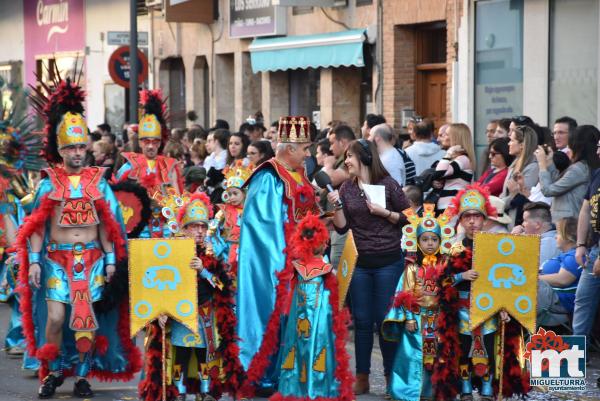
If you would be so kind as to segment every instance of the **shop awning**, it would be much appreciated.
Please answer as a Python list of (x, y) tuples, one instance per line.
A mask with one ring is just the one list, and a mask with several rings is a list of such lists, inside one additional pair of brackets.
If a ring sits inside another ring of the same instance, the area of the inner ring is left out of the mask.
[(364, 67), (363, 50), (363, 43), (365, 39), (365, 30), (359, 29), (332, 33), (311, 35), (291, 36), (276, 38), (255, 38), (250, 47), (252, 68), (254, 73), (265, 71), (327, 67), (354, 66)]

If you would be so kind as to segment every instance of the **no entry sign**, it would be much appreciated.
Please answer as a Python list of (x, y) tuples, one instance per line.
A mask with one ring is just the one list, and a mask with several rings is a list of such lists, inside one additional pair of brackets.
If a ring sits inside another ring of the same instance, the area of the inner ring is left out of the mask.
[[(130, 88), (130, 61), (129, 46), (121, 46), (114, 51), (110, 57), (108, 65), (109, 73), (114, 82), (119, 85), (126, 88)], [(141, 83), (146, 80), (148, 73), (148, 61), (144, 53), (138, 49), (138, 61), (139, 69), (138, 82)]]

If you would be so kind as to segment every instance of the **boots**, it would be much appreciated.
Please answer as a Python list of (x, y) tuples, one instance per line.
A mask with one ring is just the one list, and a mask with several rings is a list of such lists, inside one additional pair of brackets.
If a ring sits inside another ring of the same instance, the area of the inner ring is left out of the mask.
[(369, 374), (358, 373), (357, 375), (356, 373), (356, 381), (354, 385), (353, 390), (355, 395), (360, 395), (365, 394), (369, 392)]
[(390, 375), (388, 374), (389, 375), (385, 375), (385, 381), (386, 385), (385, 390), (384, 399), (388, 400), (392, 400), (390, 388), (390, 384), (389, 379), (390, 381)]

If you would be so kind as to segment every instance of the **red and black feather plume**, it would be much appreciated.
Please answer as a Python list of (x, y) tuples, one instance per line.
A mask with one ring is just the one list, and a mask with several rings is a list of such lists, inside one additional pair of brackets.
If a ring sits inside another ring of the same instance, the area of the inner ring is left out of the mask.
[(139, 94), (141, 108), (144, 115), (151, 114), (155, 116), (161, 126), (161, 145), (160, 152), (169, 138), (169, 132), (167, 128), (167, 123), (169, 116), (166, 104), (166, 97), (164, 100), (162, 92), (160, 89), (151, 90), (147, 89), (145, 90), (141, 90)]
[(49, 163), (60, 163), (62, 160), (58, 152), (57, 134), (56, 130), (66, 112), (84, 114), (84, 108), (85, 94), (81, 87), (73, 80), (69, 77), (62, 81), (57, 69), (54, 74), (50, 74), (55, 77), (50, 84), (43, 82), (39, 75), (37, 76), (40, 87), (29, 85), (32, 91), (29, 97), (33, 108), (45, 123), (44, 130), (46, 137), (45, 150), (44, 154)]

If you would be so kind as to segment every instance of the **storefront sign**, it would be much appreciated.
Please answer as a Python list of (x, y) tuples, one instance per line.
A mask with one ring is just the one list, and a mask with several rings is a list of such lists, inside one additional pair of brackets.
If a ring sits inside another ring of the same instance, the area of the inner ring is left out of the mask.
[(209, 24), (218, 18), (217, 17), (215, 7), (216, 2), (212, 0), (169, 0), (165, 2), (164, 13), (166, 23), (167, 22), (185, 22)]
[(25, 61), (26, 84), (34, 84), (36, 80), (34, 73), (36, 56), (54, 54), (61, 52), (83, 51), (85, 47), (85, 25), (84, 0), (24, 0)]
[(313, 6), (324, 7), (347, 6), (347, 0), (272, 0), (272, 5), (291, 6)]
[(236, 38), (255, 37), (259, 36), (282, 35), (286, 34), (286, 8), (271, 5), (271, 0), (230, 0), (230, 38)]

